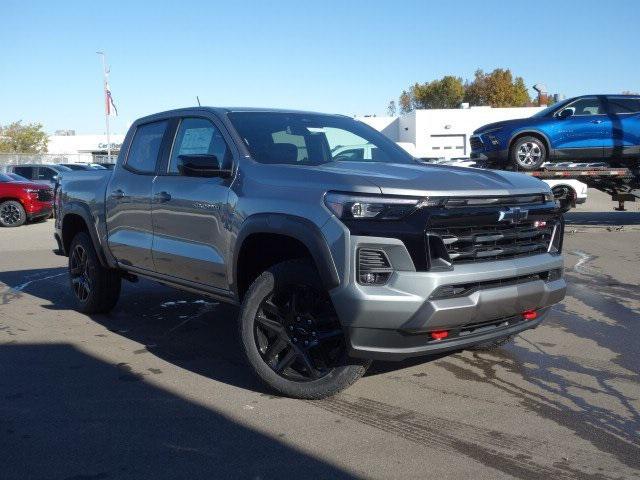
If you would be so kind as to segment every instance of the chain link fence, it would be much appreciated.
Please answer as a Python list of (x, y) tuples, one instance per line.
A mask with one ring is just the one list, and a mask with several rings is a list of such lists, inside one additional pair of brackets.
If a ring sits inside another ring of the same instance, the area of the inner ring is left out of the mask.
[(90, 153), (68, 154), (12, 154), (0, 153), (0, 171), (7, 165), (34, 164), (56, 164), (79, 163), (115, 163), (117, 158), (117, 153), (112, 153), (110, 160), (108, 155), (98, 155)]

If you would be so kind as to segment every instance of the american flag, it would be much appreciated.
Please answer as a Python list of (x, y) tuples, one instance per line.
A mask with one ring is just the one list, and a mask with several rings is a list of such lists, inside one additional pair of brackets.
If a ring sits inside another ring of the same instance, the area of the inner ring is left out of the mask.
[(105, 100), (106, 104), (105, 106), (107, 115), (112, 115), (112, 109), (116, 117), (118, 114), (117, 109), (114, 103), (111, 92), (110, 87), (108, 83), (106, 83), (105, 86)]

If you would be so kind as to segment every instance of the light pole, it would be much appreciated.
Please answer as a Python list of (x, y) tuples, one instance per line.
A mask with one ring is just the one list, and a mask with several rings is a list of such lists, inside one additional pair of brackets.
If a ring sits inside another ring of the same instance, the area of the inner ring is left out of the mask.
[(108, 96), (108, 79), (109, 69), (107, 66), (106, 58), (106, 54), (102, 51), (98, 51), (97, 54), (101, 56), (103, 69), (103, 89), (105, 105), (105, 122), (106, 126), (107, 148), (107, 156), (108, 154), (107, 162), (111, 164), (111, 150), (110, 133), (109, 120), (110, 106), (109, 104), (110, 100)]

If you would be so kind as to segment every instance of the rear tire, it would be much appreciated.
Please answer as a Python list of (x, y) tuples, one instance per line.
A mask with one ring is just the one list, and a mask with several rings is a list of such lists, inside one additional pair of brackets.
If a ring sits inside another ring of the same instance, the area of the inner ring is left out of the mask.
[(21, 203), (14, 200), (8, 200), (0, 203), (0, 225), (4, 227), (17, 227), (23, 225), (26, 221), (26, 213)]
[(510, 149), (510, 160), (512, 165), (516, 170), (533, 171), (538, 169), (547, 161), (548, 157), (547, 149), (543, 141), (537, 137), (529, 136), (524, 136), (515, 140)]
[(246, 294), (241, 309), (239, 320), (239, 332), (246, 360), (259, 379), (270, 388), (285, 396), (303, 399), (319, 399), (333, 395), (354, 383), (366, 372), (370, 362), (347, 357), (346, 340), (331, 301), (323, 286), (316, 270), (310, 262), (302, 260), (289, 260), (273, 266), (259, 276), (253, 283)]
[(117, 271), (103, 266), (100, 262), (92, 242), (88, 234), (84, 232), (80, 232), (73, 238), (69, 252), (69, 266), (70, 284), (76, 300), (77, 310), (87, 314), (106, 313), (113, 309), (119, 298), (121, 287), (121, 277)]

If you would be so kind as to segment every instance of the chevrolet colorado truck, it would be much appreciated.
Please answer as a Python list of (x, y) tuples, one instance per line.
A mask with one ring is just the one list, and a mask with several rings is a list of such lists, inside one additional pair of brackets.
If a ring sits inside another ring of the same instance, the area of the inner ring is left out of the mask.
[[(523, 174), (422, 164), (375, 129), (346, 116), (279, 110), (204, 107), (168, 111), (137, 120), (128, 131), (114, 170), (63, 174), (56, 202), (56, 240), (68, 260), (70, 283), (81, 312), (94, 313), (111, 311), (118, 299), (122, 281), (143, 277), (239, 306), (239, 336), (248, 364), (261, 380), (281, 394), (301, 398), (322, 398), (342, 390), (362, 376), (373, 359), (394, 360), (467, 348), (490, 348), (538, 325), (566, 292), (562, 261), (563, 216), (547, 184)], [(366, 144), (371, 154), (359, 159), (340, 152)]]

